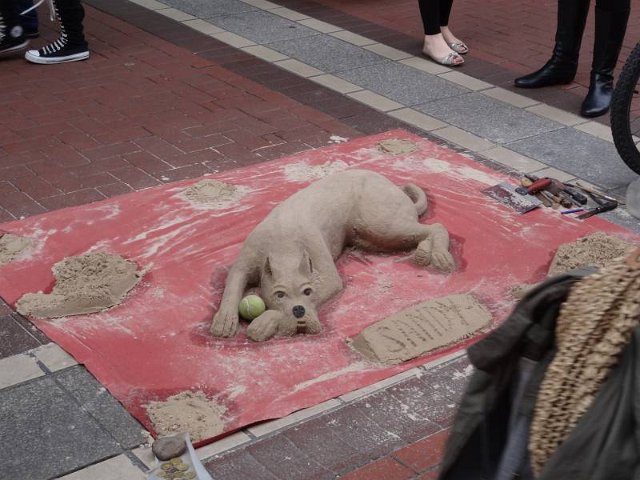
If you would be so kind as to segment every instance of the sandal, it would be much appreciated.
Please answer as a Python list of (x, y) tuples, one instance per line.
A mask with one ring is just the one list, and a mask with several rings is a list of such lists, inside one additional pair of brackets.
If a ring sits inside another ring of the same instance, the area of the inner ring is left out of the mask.
[(451, 52), (445, 56), (440, 58), (436, 58), (428, 53), (426, 50), (423, 50), (423, 53), (433, 61), (441, 65), (453, 67), (462, 65), (464, 62), (464, 60), (460, 54), (456, 52)]
[(451, 49), (455, 52), (461, 55), (468, 54), (469, 50), (468, 46), (463, 42), (459, 40), (454, 41), (448, 44)]

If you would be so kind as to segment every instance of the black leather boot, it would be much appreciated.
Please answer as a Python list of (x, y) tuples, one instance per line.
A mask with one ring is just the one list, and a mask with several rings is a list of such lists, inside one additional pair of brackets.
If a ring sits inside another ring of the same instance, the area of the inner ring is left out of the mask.
[(570, 83), (575, 77), (578, 65), (578, 59), (583, 34), (589, 9), (590, 0), (559, 0), (558, 5), (557, 26), (554, 50), (551, 58), (542, 68), (535, 72), (516, 79), (515, 86), (521, 88), (535, 88)]
[(630, 10), (627, 0), (622, 1), (623, 5), (615, 5), (620, 9), (611, 9), (613, 1), (609, 0), (610, 3), (603, 1), (606, 6), (596, 5), (595, 16), (595, 35), (594, 52), (589, 91), (581, 107), (581, 115), (585, 117), (596, 117), (605, 114), (609, 109), (614, 87), (613, 80), (613, 72), (617, 62), (625, 34)]

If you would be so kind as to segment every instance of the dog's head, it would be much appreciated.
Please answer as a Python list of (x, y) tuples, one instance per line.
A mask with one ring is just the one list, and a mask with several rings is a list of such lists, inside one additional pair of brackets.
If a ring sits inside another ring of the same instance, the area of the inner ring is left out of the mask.
[(317, 316), (314, 272), (311, 260), (307, 252), (303, 252), (302, 257), (298, 257), (294, 254), (283, 256), (269, 256), (266, 260), (262, 270), (260, 287), (262, 296), (268, 309), (282, 312), (286, 319), (298, 325), (300, 331), (311, 333), (318, 333), (315, 330), (319, 324)]

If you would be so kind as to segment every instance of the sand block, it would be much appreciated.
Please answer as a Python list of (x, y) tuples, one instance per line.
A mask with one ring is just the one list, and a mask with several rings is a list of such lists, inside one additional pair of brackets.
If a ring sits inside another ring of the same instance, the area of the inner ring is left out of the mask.
[(493, 317), (488, 309), (473, 296), (466, 294), (457, 294), (426, 301), (398, 312), (366, 328), (353, 339), (352, 347), (368, 359), (388, 365), (397, 364), (459, 341), (490, 325)]

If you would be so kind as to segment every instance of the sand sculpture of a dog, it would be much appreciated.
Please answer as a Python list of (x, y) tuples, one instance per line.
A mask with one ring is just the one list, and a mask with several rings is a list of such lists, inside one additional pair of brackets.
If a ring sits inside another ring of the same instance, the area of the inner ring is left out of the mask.
[(220, 306), (213, 319), (210, 332), (217, 337), (229, 337), (236, 334), (239, 324), (238, 305), (248, 287), (258, 286), (267, 307), (266, 311), (250, 323), (247, 334), (253, 341), (264, 341), (275, 335), (292, 335), (296, 333), (318, 334), (321, 329), (317, 311), (320, 306), (342, 289), (343, 283), (334, 263), (347, 245), (373, 251), (395, 251), (416, 248), (414, 260), (420, 266), (431, 266), (440, 271), (451, 271), (454, 267), (454, 261), (448, 250), (449, 238), (447, 230), (440, 224), (420, 224), (417, 218), (427, 210), (427, 199), (423, 190), (411, 183), (399, 188), (381, 174), (365, 170), (348, 170), (325, 177), (291, 196), (272, 211), (249, 235), (229, 272)]

